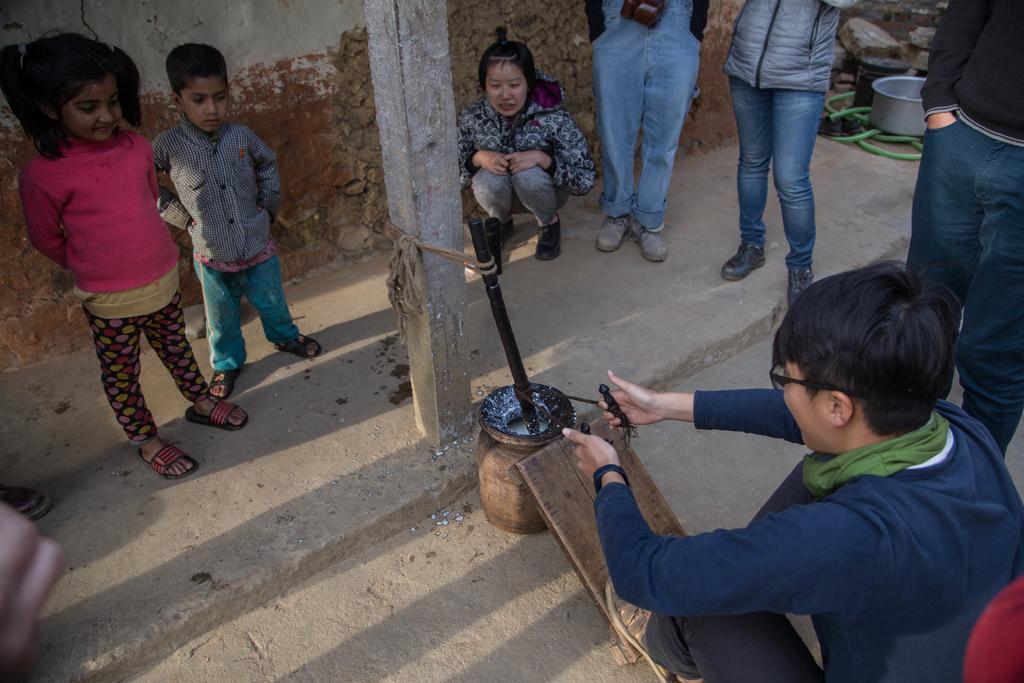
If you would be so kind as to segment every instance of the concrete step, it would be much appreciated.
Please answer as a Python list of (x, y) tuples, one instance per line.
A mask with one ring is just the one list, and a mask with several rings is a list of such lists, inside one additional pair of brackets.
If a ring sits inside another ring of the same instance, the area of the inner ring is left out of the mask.
[[(173, 484), (150, 474), (122, 439), (97, 388), (95, 360), (87, 353), (0, 377), (6, 413), (19, 417), (0, 428), (7, 453), (3, 480), (42, 487), (58, 501), (40, 527), (63, 544), (70, 567), (46, 610), (37, 680), (122, 680), (224, 622), (245, 614), (459, 499), (476, 484), (472, 444), (428, 444), (416, 432), (407, 385), (407, 364), (385, 296), (386, 257), (377, 257), (289, 286), (289, 299), (302, 331), (316, 335), (328, 351), (312, 363), (271, 353), (252, 319), (244, 326), (251, 357), (234, 396), (252, 413), (251, 423), (238, 434), (206, 430), (178, 419), (165, 424), (161, 434), (179, 440), (202, 464), (197, 475)], [(682, 161), (672, 185), (668, 223), (669, 261), (649, 264), (631, 242), (612, 254), (598, 253), (591, 244), (600, 221), (596, 194), (571, 203), (563, 212), (563, 256), (548, 264), (532, 259), (533, 240), (514, 249), (501, 283), (530, 377), (575, 394), (594, 393), (607, 368), (655, 387), (667, 387), (765, 337), (786, 300), (785, 244), (776, 202), (768, 204), (768, 264), (740, 283), (725, 283), (717, 272), (737, 246), (734, 148)], [(873, 157), (857, 149), (821, 141), (813, 165), (819, 226), (815, 266), (819, 277), (887, 256), (901, 256), (909, 233), (909, 215), (916, 165)], [(471, 276), (465, 332), (474, 350), (474, 398), (510, 381), (481, 284)], [(182, 414), (186, 405), (150, 353), (143, 362), (146, 398), (160, 421)], [(519, 218), (518, 239), (534, 234)], [(201, 360), (209, 353), (202, 339), (194, 345)]]

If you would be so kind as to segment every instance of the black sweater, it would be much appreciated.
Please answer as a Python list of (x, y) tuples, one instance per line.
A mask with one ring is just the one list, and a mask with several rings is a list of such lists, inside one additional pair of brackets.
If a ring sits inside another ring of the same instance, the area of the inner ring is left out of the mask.
[[(602, 7), (602, 0), (585, 0), (585, 6), (589, 27), (591, 43), (598, 38), (605, 29)], [(709, 0), (693, 0), (693, 8), (690, 29), (699, 42), (703, 40), (704, 30), (707, 23)]]
[(996, 138), (1004, 138), (1019, 144), (1024, 142), (1024, 0), (951, 0), (930, 47), (928, 79), (922, 91), (923, 103), (926, 115), (941, 112), (961, 111), (975, 124)]

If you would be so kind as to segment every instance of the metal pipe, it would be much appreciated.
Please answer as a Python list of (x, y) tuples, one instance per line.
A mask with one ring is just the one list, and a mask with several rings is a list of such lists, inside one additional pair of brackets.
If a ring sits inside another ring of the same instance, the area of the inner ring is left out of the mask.
[[(521, 407), (524, 420), (530, 433), (539, 432), (539, 423), (536, 410), (533, 403), (530, 383), (514, 335), (508, 313), (506, 309), (496, 273), (490, 273), (482, 276), (498, 332), (512, 376), (515, 393)], [(482, 221), (478, 218), (469, 218), (468, 223), (477, 259), (481, 263), (487, 263), (492, 257)]]

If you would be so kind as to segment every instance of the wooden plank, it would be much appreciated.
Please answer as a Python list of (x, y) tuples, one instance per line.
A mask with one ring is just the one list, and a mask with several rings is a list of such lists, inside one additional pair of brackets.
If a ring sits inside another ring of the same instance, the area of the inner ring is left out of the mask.
[[(579, 472), (570, 442), (562, 437), (516, 464), (535, 499), (549, 529), (604, 618), (610, 622), (604, 599), (604, 589), (608, 574), (600, 544), (593, 506), (595, 496), (592, 483)], [(642, 514), (654, 532), (660, 535), (685, 536), (683, 528), (632, 447), (625, 446), (616, 430), (611, 430), (603, 421), (592, 425), (594, 434), (607, 438), (612, 438), (622, 465), (629, 477), (632, 491)], [(624, 643), (624, 655), (632, 662), (635, 658), (631, 648)]]
[[(447, 29), (447, 2), (435, 0), (364, 0), (372, 81), (380, 137), (390, 219), (393, 224), (426, 243), (461, 252), (463, 247), (462, 206), (458, 177), (456, 121)], [(426, 252), (417, 271), (425, 297), (421, 312), (408, 320), (407, 339), (416, 423), (432, 443), (442, 444), (465, 432), (473, 423), (468, 367), (469, 350), (463, 330), (466, 304), (466, 286), (463, 266)]]

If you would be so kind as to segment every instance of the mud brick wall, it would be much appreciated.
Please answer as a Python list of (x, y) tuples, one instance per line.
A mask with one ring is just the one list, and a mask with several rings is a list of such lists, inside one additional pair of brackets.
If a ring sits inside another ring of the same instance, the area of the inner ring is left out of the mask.
[[(337, 12), (356, 19), (325, 49), (309, 51), (316, 37), (301, 34), (309, 19), (288, 14), (318, 11), (316, 3), (282, 3), (275, 0), (234, 0), (232, 7), (248, 6), (252, 31), (280, 29), (279, 43), (270, 47), (288, 55), (267, 60), (237, 53), (252, 47), (237, 25), (228, 25), (224, 13), (198, 0), (168, 6), (144, 0), (134, 4), (104, 9), (110, 16), (90, 20), (102, 38), (126, 47), (141, 67), (146, 84), (143, 134), (151, 137), (177, 121), (160, 68), (167, 49), (189, 40), (214, 43), (226, 51), (233, 93), (232, 118), (249, 126), (277, 152), (283, 187), (282, 207), (273, 231), (288, 280), (390, 247), (380, 229), (387, 216), (365, 30), (360, 25), (360, 0), (340, 0)], [(17, 170), (35, 153), (15, 122), (0, 106), (0, 369), (16, 368), (86, 347), (89, 342), (80, 306), (71, 294), (72, 277), (41, 256), (28, 243), (17, 195)], [(495, 26), (506, 25), (512, 38), (525, 41), (534, 52), (538, 66), (557, 77), (565, 87), (570, 109), (598, 152), (591, 85), (591, 61), (586, 22), (581, 2), (565, 3), (540, 0), (449, 0), (449, 37), (458, 108), (479, 96), (475, 73), (480, 52), (493, 40)], [(700, 96), (684, 132), (684, 145), (691, 151), (709, 150), (731, 140), (735, 134), (726, 80), (721, 73), (731, 26), (742, 0), (715, 0), (702, 53)], [(78, 21), (80, 3), (56, 1), (38, 9), (31, 27), (14, 11), (18, 4), (0, 8), (0, 43), (17, 42), (55, 27), (89, 33)], [(192, 271), (187, 236), (176, 232), (181, 249), (180, 268), (186, 305), (199, 302), (200, 292)], [(54, 6), (63, 10), (63, 24), (56, 17)]]

